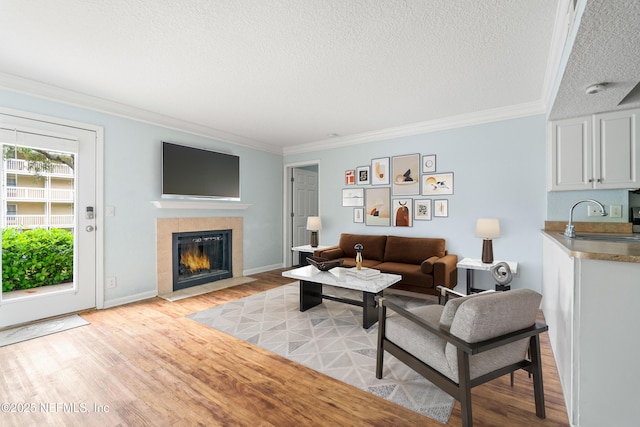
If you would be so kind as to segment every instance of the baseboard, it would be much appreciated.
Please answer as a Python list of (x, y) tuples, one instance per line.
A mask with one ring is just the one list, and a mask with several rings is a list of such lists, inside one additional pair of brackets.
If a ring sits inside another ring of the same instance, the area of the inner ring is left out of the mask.
[(250, 269), (244, 270), (243, 273), (244, 276), (248, 276), (274, 270), (279, 269), (285, 268), (284, 264), (273, 264), (275, 265), (266, 266)]
[(154, 290), (124, 297), (104, 301), (104, 309), (118, 306), (147, 299), (153, 298), (158, 296), (157, 290)]

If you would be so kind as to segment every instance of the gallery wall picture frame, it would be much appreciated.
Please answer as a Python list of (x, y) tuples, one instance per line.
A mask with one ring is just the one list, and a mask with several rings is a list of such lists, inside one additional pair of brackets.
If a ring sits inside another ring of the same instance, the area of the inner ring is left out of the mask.
[(432, 199), (419, 199), (414, 201), (414, 220), (432, 220)]
[(355, 187), (353, 188), (348, 188), (342, 189), (342, 207), (355, 207), (364, 206), (364, 189)]
[(392, 216), (393, 226), (400, 227), (413, 227), (413, 217), (412, 213), (413, 207), (413, 199), (409, 198), (394, 198), (392, 201), (393, 214)]
[(361, 166), (356, 169), (356, 184), (359, 185), (369, 185), (371, 181), (370, 180), (370, 166)]
[(355, 171), (353, 170), (349, 170), (345, 171), (345, 185), (355, 185)]
[(434, 201), (433, 216), (436, 217), (448, 217), (449, 212), (448, 209), (448, 200), (446, 199), (436, 199)]
[(389, 185), (390, 181), (389, 177), (390, 175), (390, 171), (389, 156), (384, 158), (380, 158), (372, 159), (371, 164), (371, 170), (370, 175), (371, 185)]
[(364, 208), (354, 208), (353, 213), (353, 222), (356, 223), (364, 223)]
[(390, 226), (391, 222), (390, 187), (384, 187), (382, 188), (365, 188), (365, 224), (369, 226)]
[(447, 173), (423, 174), (422, 177), (422, 196), (451, 195), (454, 193), (454, 172), (445, 172)]
[(422, 158), (422, 173), (429, 173), (436, 172), (436, 155), (434, 154), (431, 154), (427, 155), (423, 155)]
[(420, 195), (420, 154), (411, 154), (409, 155), (396, 156), (392, 157), (392, 195)]

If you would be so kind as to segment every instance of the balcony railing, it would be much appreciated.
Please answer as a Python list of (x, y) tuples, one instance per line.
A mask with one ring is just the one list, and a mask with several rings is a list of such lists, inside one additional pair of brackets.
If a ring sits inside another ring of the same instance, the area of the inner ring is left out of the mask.
[[(8, 173), (13, 173), (32, 174), (28, 168), (28, 162), (24, 160), (18, 159), (5, 159), (5, 171)], [(55, 164), (51, 164), (51, 170), (46, 172), (42, 171), (41, 175), (55, 176), (60, 177), (74, 177), (74, 173), (73, 169), (66, 165), (54, 163)]]
[(5, 227), (19, 228), (23, 228), (27, 229), (32, 228), (74, 228), (74, 215), (5, 215)]
[(6, 201), (29, 201), (44, 202), (48, 200), (54, 202), (61, 202), (74, 203), (74, 190), (50, 188), (17, 187), (16, 187), (6, 187)]

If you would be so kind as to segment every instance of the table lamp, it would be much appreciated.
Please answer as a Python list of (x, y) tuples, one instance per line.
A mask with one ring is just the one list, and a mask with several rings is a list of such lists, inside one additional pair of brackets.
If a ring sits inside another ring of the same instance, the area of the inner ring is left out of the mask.
[(492, 239), (499, 238), (500, 236), (500, 228), (498, 219), (492, 218), (482, 218), (477, 220), (476, 229), (476, 237), (483, 238), (482, 259), (482, 263), (493, 263), (493, 258)]
[(322, 229), (321, 220), (319, 216), (311, 216), (307, 218), (307, 222), (306, 229), (311, 231), (310, 246), (314, 248), (318, 246), (318, 231)]

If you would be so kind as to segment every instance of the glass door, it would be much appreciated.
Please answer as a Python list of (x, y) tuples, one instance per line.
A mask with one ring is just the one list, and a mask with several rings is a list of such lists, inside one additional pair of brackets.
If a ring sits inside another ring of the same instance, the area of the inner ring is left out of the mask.
[(2, 147), (2, 165), (0, 173), (2, 183), (0, 224), (2, 229), (2, 290), (0, 294), (0, 328), (91, 308), (96, 306), (96, 235), (95, 231), (96, 151), (96, 135), (94, 131), (33, 119), (0, 114), (0, 143)]

